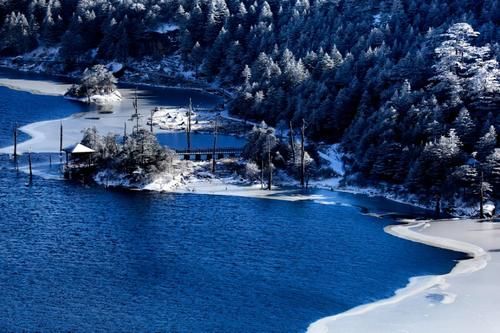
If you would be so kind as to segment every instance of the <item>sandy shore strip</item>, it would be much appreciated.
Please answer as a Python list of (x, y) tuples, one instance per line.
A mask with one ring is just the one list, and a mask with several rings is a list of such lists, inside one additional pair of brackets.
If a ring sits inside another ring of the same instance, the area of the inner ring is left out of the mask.
[(394, 297), (358, 307), (343, 313), (318, 320), (309, 326), (307, 333), (357, 332), (410, 333), (448, 332), (476, 332), (489, 333), (497, 332), (500, 321), (497, 307), (500, 301), (500, 288), (497, 283), (500, 272), (500, 223), (480, 222), (473, 220), (448, 220), (429, 222), (414, 222), (407, 225), (388, 226), (386, 231), (398, 237), (442, 248), (468, 253), (472, 258), (458, 262), (450, 273), (444, 275), (412, 278), (407, 287), (397, 291)]

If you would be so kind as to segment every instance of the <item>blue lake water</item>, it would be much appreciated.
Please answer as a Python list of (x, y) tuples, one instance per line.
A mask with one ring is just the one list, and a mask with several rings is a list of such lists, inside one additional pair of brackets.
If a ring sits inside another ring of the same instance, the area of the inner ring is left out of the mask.
[[(159, 142), (164, 145), (177, 149), (187, 149), (187, 138), (186, 133), (182, 132), (177, 133), (162, 133), (157, 135)], [(219, 134), (217, 137), (217, 147), (224, 148), (237, 148), (245, 146), (246, 141), (244, 138), (240, 137)], [(204, 148), (208, 148), (212, 147), (213, 143), (213, 134), (205, 133), (191, 133), (191, 146), (193, 149)]]
[[(35, 177), (30, 185), (24, 173), (14, 171), (8, 156), (0, 155), (0, 308), (0, 331), (37, 331), (258, 332), (304, 332), (310, 323), (322, 317), (345, 311), (352, 307), (392, 295), (397, 288), (404, 287), (411, 276), (447, 273), (462, 255), (398, 239), (383, 232), (383, 227), (394, 221), (364, 215), (360, 212), (391, 212), (420, 215), (423, 211), (381, 199), (352, 194), (317, 191), (327, 197), (324, 205), (314, 201), (292, 202), (258, 199), (190, 194), (180, 195), (112, 190)], [(0, 147), (10, 144), (12, 125), (65, 116), (79, 110), (81, 106), (58, 97), (39, 96), (0, 88)], [(47, 155), (37, 155), (34, 162), (46, 161)]]

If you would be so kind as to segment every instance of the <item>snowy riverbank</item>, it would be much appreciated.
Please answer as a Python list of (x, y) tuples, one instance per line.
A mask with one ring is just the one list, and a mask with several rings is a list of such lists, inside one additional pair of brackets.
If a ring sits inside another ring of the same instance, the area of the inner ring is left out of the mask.
[(465, 332), (479, 331), (485, 333), (498, 331), (499, 322), (496, 306), (500, 300), (500, 288), (496, 285), (500, 271), (500, 225), (490, 222), (480, 223), (474, 220), (450, 220), (430, 222), (413, 222), (407, 225), (388, 226), (385, 231), (398, 237), (425, 244), (469, 254), (472, 258), (458, 262), (450, 273), (440, 276), (414, 277), (407, 287), (397, 291), (393, 297), (370, 304), (361, 306), (340, 314), (322, 319), (310, 325), (307, 333), (352, 332), (379, 332), (383, 333), (400, 332), (422, 333), (429, 332)]

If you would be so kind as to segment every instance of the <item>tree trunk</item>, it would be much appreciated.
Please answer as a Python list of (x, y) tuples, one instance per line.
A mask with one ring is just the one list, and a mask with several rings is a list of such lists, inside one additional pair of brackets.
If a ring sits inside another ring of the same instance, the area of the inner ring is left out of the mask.
[(441, 208), (441, 196), (440, 194), (436, 194), (435, 198), (436, 198), (435, 214), (435, 218), (438, 219), (440, 218)]
[(216, 148), (217, 140), (218, 122), (218, 116), (216, 116), (214, 122), (214, 134), (212, 158), (212, 173), (215, 173), (216, 169)]
[(14, 149), (13, 156), (14, 162), (17, 162), (17, 123), (14, 128), (13, 134), (14, 138)]
[(59, 143), (59, 147), (60, 155), (62, 154), (63, 148), (63, 125), (61, 121), (60, 126), (60, 132)]
[(190, 98), (190, 102), (188, 110), (188, 120), (186, 128), (187, 138), (187, 151), (190, 152), (191, 148), (191, 121), (192, 103)]
[(261, 180), (260, 178), (261, 182), (261, 191), (264, 187), (263, 183), (264, 173), (264, 161), (262, 158), (261, 163)]
[(28, 154), (29, 171), (30, 181), (32, 177), (32, 165), (31, 152), (31, 150)]
[(304, 188), (305, 186), (305, 121), (303, 118), (302, 122), (303, 122), (301, 130), (301, 153), (300, 160), (301, 158), (300, 173), (300, 179), (301, 187)]
[(292, 121), (289, 122), (290, 129), (289, 133), (290, 141), (290, 145), (292, 153), (292, 160), (294, 164), (295, 162), (296, 155), (295, 152), (295, 148), (294, 139), (293, 130)]
[(269, 137), (268, 138), (268, 176), (268, 190), (272, 191), (272, 171), (271, 154), (271, 149)]
[(482, 219), (484, 219), (484, 211), (483, 207), (484, 203), (484, 199), (483, 182), (483, 172), (481, 169), (480, 174), (480, 195), (480, 216), (478, 216)]
[(151, 110), (150, 121), (150, 132), (153, 133), (153, 120), (154, 110)]

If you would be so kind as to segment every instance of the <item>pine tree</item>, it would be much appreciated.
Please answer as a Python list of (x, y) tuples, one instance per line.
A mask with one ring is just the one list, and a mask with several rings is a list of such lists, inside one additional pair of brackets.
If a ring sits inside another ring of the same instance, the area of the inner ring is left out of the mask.
[(456, 129), (459, 136), (461, 140), (464, 144), (464, 146), (468, 147), (472, 147), (473, 143), (474, 143), (475, 125), (474, 121), (471, 118), (469, 112), (466, 108), (462, 108), (453, 123), (453, 127)]
[(484, 161), (487, 156), (491, 154), (496, 146), (497, 140), (497, 134), (494, 126), (490, 126), (488, 132), (483, 135), (479, 140), (476, 145), (477, 153), (477, 159), (480, 161)]

